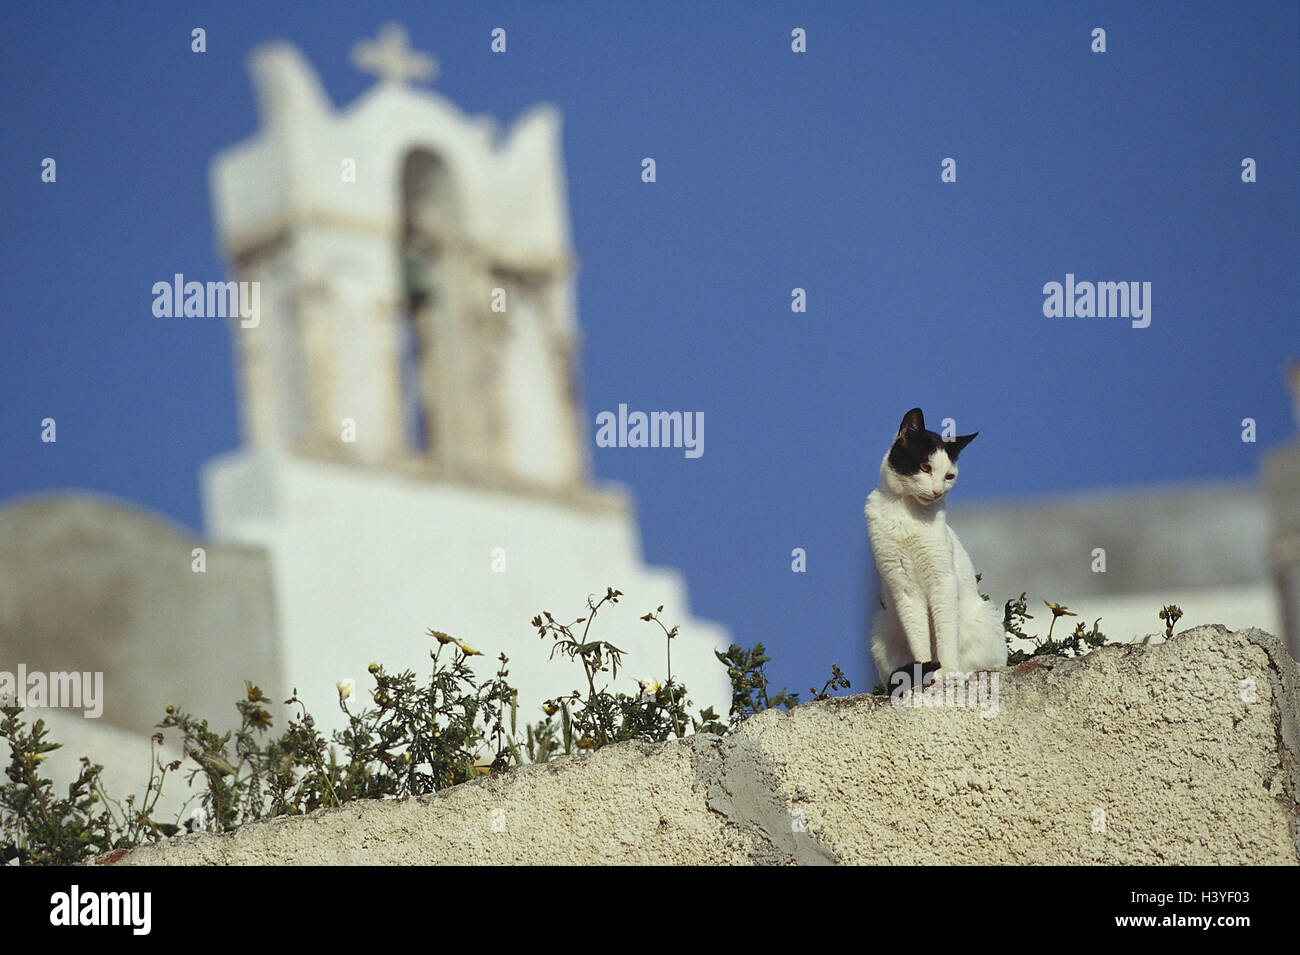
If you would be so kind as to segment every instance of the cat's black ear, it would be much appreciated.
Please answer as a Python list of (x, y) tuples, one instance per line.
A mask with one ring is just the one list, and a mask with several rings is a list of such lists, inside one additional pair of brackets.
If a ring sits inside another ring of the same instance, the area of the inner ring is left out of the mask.
[(976, 432), (971, 434), (962, 436), (958, 436), (949, 441), (945, 442), (945, 447), (950, 459), (955, 461), (960, 452), (980, 433)]
[(909, 431), (925, 432), (925, 427), (923, 415), (921, 408), (914, 408), (905, 415), (900, 426), (898, 436), (902, 437)]

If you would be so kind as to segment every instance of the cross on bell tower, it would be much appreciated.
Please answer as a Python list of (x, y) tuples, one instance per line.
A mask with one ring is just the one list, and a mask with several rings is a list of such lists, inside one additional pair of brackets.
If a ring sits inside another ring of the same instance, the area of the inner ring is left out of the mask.
[(396, 23), (389, 23), (380, 28), (378, 38), (374, 40), (362, 40), (355, 44), (352, 50), (352, 63), (358, 70), (375, 75), (384, 83), (429, 82), (437, 77), (438, 67), (436, 59), (431, 55), (414, 51), (410, 45), (408, 35), (404, 27)]

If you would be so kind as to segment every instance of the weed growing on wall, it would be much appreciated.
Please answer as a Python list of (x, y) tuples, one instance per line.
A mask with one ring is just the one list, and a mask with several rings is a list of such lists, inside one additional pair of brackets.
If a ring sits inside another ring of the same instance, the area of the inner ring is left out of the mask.
[[(393, 674), (377, 663), (370, 664), (370, 705), (358, 706), (359, 693), (350, 680), (339, 684), (339, 704), (348, 721), (327, 741), (295, 691), (280, 711), (258, 686), (248, 683), (237, 705), (239, 728), (218, 734), (207, 720), (169, 704), (152, 740), (161, 745), (167, 732), (178, 736), (186, 759), (165, 763), (155, 750), (144, 800), (113, 801), (102, 789), (102, 767), (83, 758), (80, 774), (62, 798), (40, 768), (46, 754), (62, 745), (49, 740), (43, 720), (27, 726), (21, 705), (4, 706), (0, 734), (12, 749), (6, 784), (0, 788), (0, 864), (67, 864), (189, 831), (228, 832), (258, 819), (302, 814), (356, 800), (424, 795), (518, 765), (577, 755), (626, 739), (659, 742), (696, 733), (725, 734), (742, 720), (769, 707), (796, 705), (795, 694), (768, 693), (763, 646), (746, 651), (735, 644), (717, 658), (725, 665), (733, 687), (732, 707), (726, 720), (709, 707), (694, 712), (688, 688), (672, 674), (672, 647), (679, 630), (661, 620), (662, 606), (640, 617), (664, 634), (666, 680), (641, 680), (636, 695), (608, 690), (604, 677), (617, 678), (625, 652), (595, 635), (592, 628), (602, 608), (618, 603), (624, 594), (610, 587), (601, 598), (588, 597), (585, 613), (566, 625), (546, 610), (531, 621), (541, 639), (552, 641), (552, 659), (558, 653), (581, 664), (587, 688), (545, 701), (542, 720), (519, 726), (517, 690), (509, 684), (508, 658), (502, 653), (494, 678), (481, 682), (467, 661), (481, 652), (447, 633), (430, 630), (432, 672), (423, 680), (412, 669)], [(165, 777), (181, 771), (196, 794), (187, 804), (189, 820), (159, 823), (154, 818)], [(838, 667), (820, 695), (848, 685)]]
[[(62, 744), (50, 741), (43, 720), (27, 725), (20, 704), (0, 706), (0, 735), (11, 747), (5, 785), (0, 786), (0, 864), (68, 864), (190, 831), (228, 832), (258, 819), (303, 814), (357, 800), (419, 796), (521, 765), (580, 755), (623, 740), (660, 742), (698, 733), (726, 734), (746, 719), (769, 708), (797, 706), (799, 695), (771, 687), (764, 669), (770, 659), (761, 643), (748, 650), (735, 644), (716, 656), (727, 672), (733, 695), (726, 719), (709, 708), (695, 710), (687, 687), (672, 674), (672, 649), (679, 630), (661, 620), (662, 606), (639, 618), (659, 628), (665, 638), (665, 680), (640, 680), (638, 693), (611, 692), (607, 685), (624, 666), (624, 651), (595, 634), (594, 625), (602, 610), (625, 596), (609, 587), (599, 599), (589, 595), (583, 615), (563, 624), (546, 610), (531, 620), (541, 640), (551, 641), (551, 651), (580, 664), (586, 688), (546, 700), (542, 720), (520, 724), (517, 690), (509, 683), (509, 659), (502, 653), (492, 679), (479, 680), (468, 659), (482, 653), (448, 633), (429, 630), (431, 674), (421, 679), (412, 669), (393, 674), (376, 662), (367, 668), (373, 684), (366, 706), (352, 680), (339, 683), (339, 704), (348, 721), (327, 740), (296, 693), (283, 701), (281, 714), (260, 688), (248, 682), (238, 703), (239, 729), (216, 733), (205, 720), (169, 704), (152, 742), (161, 746), (167, 733), (178, 735), (186, 758), (165, 762), (156, 748), (143, 799), (113, 800), (102, 788), (103, 767), (82, 757), (80, 771), (63, 796), (42, 772), (44, 757)], [(1077, 623), (1072, 634), (1053, 639), (1056, 619), (1075, 615), (1063, 606), (1047, 603), (1053, 619), (1043, 639), (1024, 632), (1025, 621), (1032, 619), (1024, 593), (1004, 606), (1009, 665), (1040, 656), (1080, 657), (1107, 642), (1097, 624)], [(155, 818), (164, 780), (181, 771), (195, 794), (186, 805), (188, 820), (161, 822)], [(835, 664), (829, 679), (811, 698), (821, 700), (851, 685)], [(1173, 605), (1161, 609), (1167, 637), (1183, 612)], [(1011, 649), (1015, 638), (1033, 644), (1032, 649)]]

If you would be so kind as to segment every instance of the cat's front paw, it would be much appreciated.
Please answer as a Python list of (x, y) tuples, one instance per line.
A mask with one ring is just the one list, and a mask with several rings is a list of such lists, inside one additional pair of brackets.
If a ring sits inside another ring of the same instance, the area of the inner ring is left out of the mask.
[(933, 683), (933, 673), (938, 669), (938, 663), (933, 661), (922, 663), (917, 660), (893, 671), (886, 684), (893, 694), (919, 692)]

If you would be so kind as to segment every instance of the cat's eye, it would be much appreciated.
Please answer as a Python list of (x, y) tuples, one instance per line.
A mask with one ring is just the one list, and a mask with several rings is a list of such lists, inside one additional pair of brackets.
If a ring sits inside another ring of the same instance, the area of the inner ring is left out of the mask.
[(920, 469), (925, 473), (931, 473), (932, 470), (930, 464), (921, 464)]
[(946, 479), (948, 480), (952, 480), (955, 478), (955, 474), (951, 473), (950, 473), (946, 475)]

